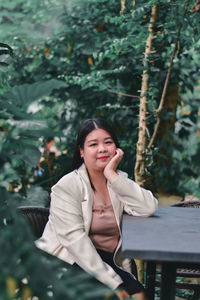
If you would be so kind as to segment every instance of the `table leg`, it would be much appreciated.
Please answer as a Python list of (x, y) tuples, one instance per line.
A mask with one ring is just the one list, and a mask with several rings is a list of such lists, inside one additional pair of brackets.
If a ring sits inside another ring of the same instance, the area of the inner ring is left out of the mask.
[(149, 300), (154, 300), (155, 288), (155, 283), (156, 267), (156, 263), (152, 261), (148, 261), (147, 263), (146, 272), (146, 288), (147, 296)]
[(175, 289), (176, 271), (176, 265), (173, 263), (168, 262), (166, 263), (162, 263), (162, 272), (161, 291), (161, 295), (160, 299), (163, 300), (174, 300), (175, 298)]

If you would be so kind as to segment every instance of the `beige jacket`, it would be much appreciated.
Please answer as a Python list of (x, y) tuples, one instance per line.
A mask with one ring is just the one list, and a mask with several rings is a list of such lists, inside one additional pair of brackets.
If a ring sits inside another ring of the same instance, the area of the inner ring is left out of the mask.
[[(116, 288), (122, 283), (121, 279), (109, 265), (103, 262), (92, 243), (88, 235), (89, 233), (92, 215), (93, 192), (90, 183), (85, 165), (83, 163), (80, 168), (64, 176), (52, 187), (50, 213), (49, 220), (46, 226), (42, 237), (36, 241), (36, 246), (41, 249), (61, 259), (70, 264), (76, 263), (87, 272), (94, 275), (97, 279), (112, 289)], [(157, 201), (153, 196), (151, 192), (144, 189), (128, 178), (126, 173), (118, 171), (119, 175), (112, 184), (108, 183), (108, 189), (113, 207), (117, 223), (120, 229), (121, 218), (124, 211), (131, 215), (146, 217), (154, 213), (157, 207)], [(115, 252), (115, 261), (119, 264), (120, 256), (121, 237)]]

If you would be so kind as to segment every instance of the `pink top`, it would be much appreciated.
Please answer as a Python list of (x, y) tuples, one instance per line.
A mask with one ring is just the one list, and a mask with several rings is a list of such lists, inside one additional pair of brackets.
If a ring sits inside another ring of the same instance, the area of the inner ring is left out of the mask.
[(109, 252), (113, 253), (117, 246), (119, 240), (119, 236), (120, 236), (119, 230), (114, 213), (113, 209), (112, 204), (106, 205), (99, 205), (101, 204), (95, 205), (94, 203), (92, 211), (93, 213), (89, 236), (93, 243), (95, 247), (96, 248)]

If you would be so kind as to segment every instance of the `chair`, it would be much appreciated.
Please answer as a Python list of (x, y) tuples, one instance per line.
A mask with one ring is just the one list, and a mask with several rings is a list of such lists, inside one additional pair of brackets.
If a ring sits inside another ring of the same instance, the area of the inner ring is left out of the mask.
[[(155, 289), (155, 287), (159, 287), (160, 286), (160, 282), (156, 280), (156, 274), (161, 274), (160, 269), (156, 270), (156, 262), (152, 262), (147, 265), (146, 276), (146, 287), (149, 299), (151, 300), (154, 299)], [(178, 282), (176, 282), (176, 288), (179, 289), (189, 289), (194, 291), (194, 292), (191, 299), (189, 300), (199, 300), (200, 298), (200, 283)], [(176, 275), (177, 277), (190, 278), (200, 278), (200, 269), (178, 268), (176, 271)], [(175, 203), (172, 207), (184, 207), (182, 208), (187, 207), (200, 208), (200, 201), (196, 200), (192, 201), (183, 201)]]
[[(194, 290), (194, 294), (192, 296), (191, 300), (196, 300), (200, 299), (200, 283), (196, 284), (187, 282), (182, 282), (180, 283), (176, 282), (176, 288), (183, 289), (189, 289)], [(176, 272), (177, 277), (196, 278), (200, 278), (200, 269), (194, 269), (178, 268)], [(200, 201), (198, 200), (194, 200), (190, 201), (184, 201), (178, 202), (171, 206), (176, 207), (187, 207), (200, 208)]]
[[(160, 274), (160, 270), (156, 270), (156, 263), (151, 263), (153, 264), (149, 265), (148, 276), (146, 279), (146, 283), (148, 290), (150, 299), (154, 299), (155, 287), (155, 286), (159, 287), (160, 286), (160, 282), (155, 280), (156, 276), (156, 274)], [(200, 298), (200, 283), (178, 282), (176, 282), (176, 288), (179, 289), (189, 289), (194, 291), (194, 292), (191, 299), (189, 300), (199, 300)], [(199, 269), (178, 268), (176, 271), (176, 275), (177, 277), (190, 278), (200, 278), (200, 269)], [(200, 201), (196, 200), (192, 201), (183, 201), (175, 203), (172, 207), (187, 207), (200, 208)]]
[(49, 208), (42, 207), (36, 206), (22, 206), (18, 208), (28, 221), (35, 236), (35, 237), (39, 238), (42, 234), (44, 230), (46, 224), (48, 220), (49, 214)]

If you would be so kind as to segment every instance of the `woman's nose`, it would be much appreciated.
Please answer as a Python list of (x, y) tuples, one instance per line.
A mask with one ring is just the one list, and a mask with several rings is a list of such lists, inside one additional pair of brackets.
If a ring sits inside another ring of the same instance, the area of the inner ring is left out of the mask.
[(99, 152), (105, 152), (106, 150), (106, 148), (104, 144), (99, 144), (99, 150), (98, 148)]

